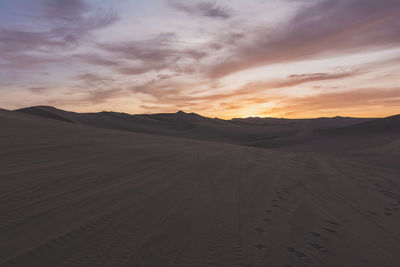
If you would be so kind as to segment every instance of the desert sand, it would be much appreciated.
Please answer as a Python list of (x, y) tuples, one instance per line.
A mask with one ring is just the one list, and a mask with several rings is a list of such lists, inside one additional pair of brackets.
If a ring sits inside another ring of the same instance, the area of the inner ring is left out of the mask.
[[(399, 116), (385, 120), (343, 120), (339, 123), (328, 122), (322, 125), (316, 122), (285, 125), (284, 121), (256, 126), (259, 122), (243, 121), (232, 122), (196, 117), (196, 114), (177, 114), (191, 119), (189, 124), (178, 121), (181, 128), (167, 123), (162, 124), (153, 117), (138, 116), (128, 129), (125, 122), (105, 127), (104, 121), (84, 115), (69, 117), (61, 113), (56, 116), (0, 110), (0, 266), (11, 266), (244, 266), (249, 267), (274, 266), (400, 266), (400, 160)], [(107, 117), (107, 125), (113, 120)], [(263, 137), (254, 141), (254, 136)]]

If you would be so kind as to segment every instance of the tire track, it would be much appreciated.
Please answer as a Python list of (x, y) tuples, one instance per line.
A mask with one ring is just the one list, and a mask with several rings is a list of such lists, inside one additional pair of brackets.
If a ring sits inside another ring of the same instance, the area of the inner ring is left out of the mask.
[[(243, 150), (240, 151), (239, 158), (237, 179), (231, 179), (230, 181), (232, 188), (230, 194), (226, 199), (233, 199), (236, 201), (230, 202), (224, 201), (224, 199), (219, 199), (219, 195), (217, 191), (215, 191), (214, 199), (215, 203), (219, 203), (218, 207), (215, 211), (214, 216), (214, 229), (211, 240), (208, 242), (206, 255), (204, 264), (207, 266), (238, 266), (242, 265), (242, 246), (241, 241), (240, 204), (241, 206), (240, 199), (241, 184), (243, 165), (242, 154)], [(230, 178), (229, 173), (225, 173), (225, 178)], [(226, 188), (222, 188), (222, 190), (227, 190)]]

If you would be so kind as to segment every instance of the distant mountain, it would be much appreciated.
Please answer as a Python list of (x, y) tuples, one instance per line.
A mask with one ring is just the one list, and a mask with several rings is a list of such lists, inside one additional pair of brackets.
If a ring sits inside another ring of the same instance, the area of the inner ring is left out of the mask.
[(261, 118), (252, 118), (225, 120), (214, 118), (208, 118), (195, 113), (188, 113), (181, 111), (174, 113), (142, 114), (134, 115), (115, 112), (79, 113), (67, 111), (48, 106), (37, 106), (20, 109), (15, 111), (58, 121), (91, 127), (136, 132), (157, 135), (161, 135), (228, 143), (267, 148), (276, 148), (297, 146), (317, 142), (327, 136), (363, 136), (367, 134), (394, 132), (399, 131), (400, 123), (400, 115), (380, 119), (372, 119), (344, 117), (305, 119)]
[(265, 134), (265, 130), (250, 126), (244, 127), (235, 124), (230, 121), (207, 118), (194, 113), (186, 113), (182, 111), (175, 113), (146, 114), (132, 115), (124, 113), (110, 112), (88, 113), (78, 113), (66, 111), (46, 106), (38, 106), (17, 110), (17, 112), (22, 112), (37, 116), (69, 122), (92, 127), (137, 132), (151, 134), (181, 137), (204, 140), (232, 143), (240, 144), (248, 142), (260, 134)]
[(369, 120), (367, 121), (350, 125), (324, 129), (318, 129), (311, 132), (307, 135), (299, 136), (292, 136), (279, 142), (265, 142), (261, 145), (257, 146), (268, 147), (279, 147), (286, 150), (332, 152), (342, 152), (352, 150), (357, 150), (369, 148), (380, 149), (379, 147), (384, 146), (391, 143), (400, 141), (400, 115), (397, 115), (389, 117)]
[(62, 121), (70, 123), (75, 123), (75, 122), (69, 119), (57, 114), (60, 111), (61, 113), (61, 110), (57, 110), (58, 109), (48, 106), (40, 106), (36, 107), (30, 107), (17, 110), (17, 111), (29, 114), (45, 117), (51, 119), (53, 119)]
[(324, 117), (309, 119), (297, 119), (275, 118), (262, 118), (256, 117), (244, 118), (240, 118), (232, 119), (232, 121), (238, 124), (251, 124), (264, 125), (285, 126), (289, 125), (292, 127), (295, 125), (299, 127), (303, 126), (307, 128), (328, 128), (344, 126), (355, 124), (368, 121), (373, 120), (372, 118), (365, 118), (343, 117), (337, 116), (335, 117)]
[(367, 121), (368, 122), (359, 123), (351, 125), (328, 130), (326, 131), (332, 134), (361, 134), (359, 133), (368, 134), (379, 134), (386, 133), (384, 134), (393, 133), (400, 133), (400, 115), (395, 115), (389, 117), (371, 120)]

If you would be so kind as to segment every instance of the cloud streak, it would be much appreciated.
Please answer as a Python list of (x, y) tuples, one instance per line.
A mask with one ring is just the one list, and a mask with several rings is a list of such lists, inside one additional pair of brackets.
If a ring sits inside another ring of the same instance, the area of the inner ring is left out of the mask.
[[(193, 63), (197, 62), (208, 55), (207, 51), (202, 51), (192, 48), (188, 48), (176, 46), (176, 35), (172, 33), (161, 33), (149, 39), (118, 43), (108, 43), (98, 44), (98, 48), (110, 55), (108, 59), (103, 56), (98, 57), (88, 56), (81, 56), (87, 58), (90, 63), (94, 64), (105, 65), (113, 68), (117, 72), (124, 75), (138, 75), (153, 71), (157, 72), (165, 69), (177, 73), (191, 74), (194, 70)], [(120, 58), (125, 60), (125, 63), (117, 62), (112, 59)]]
[[(400, 1), (390, 0), (379, 2), (372, 0), (322, 0), (311, 6), (307, 6), (301, 10), (282, 28), (271, 30), (266, 29), (255, 35), (249, 35), (250, 40), (235, 47), (227, 58), (209, 69), (209, 75), (213, 78), (219, 78), (243, 70), (264, 65), (289, 62), (305, 59), (331, 55), (338, 55), (362, 50), (375, 49), (379, 47), (392, 47), (400, 45)], [(230, 41), (220, 40), (220, 43), (229, 43)]]
[(283, 116), (294, 117), (314, 117), (315, 112), (321, 116), (344, 115), (351, 113), (357, 116), (368, 116), (370, 109), (380, 110), (380, 114), (384, 115), (387, 112), (382, 109), (394, 110), (400, 106), (400, 88), (362, 88), (350, 91), (333, 93), (324, 93), (311, 96), (296, 98), (287, 98), (281, 102), (281, 106), (267, 111), (267, 113), (279, 113)]
[(114, 12), (110, 10), (105, 12), (87, 12), (88, 6), (85, 2), (76, 0), (70, 1), (61, 0), (57, 1), (39, 1), (39, 6), (41, 11), (35, 23), (42, 24), (47, 24), (46, 27), (36, 29), (20, 28), (14, 27), (14, 29), (6, 28), (0, 28), (0, 49), (2, 53), (33, 52), (31, 51), (42, 52), (51, 51), (55, 49), (65, 49), (77, 44), (89, 35), (94, 31), (107, 27), (117, 21), (118, 15)]
[(85, 1), (79, 0), (57, 0), (45, 1), (43, 0), (35, 2), (34, 15), (23, 15), (25, 26), (17, 25), (10, 27), (0, 27), (0, 53), (1, 57), (0, 64), (4, 70), (13, 70), (28, 69), (34, 67), (42, 67), (49, 64), (60, 64), (60, 62), (69, 62), (72, 60), (61, 53), (67, 53), (78, 48), (91, 38), (94, 32), (98, 30), (103, 29), (115, 23), (118, 19), (118, 15), (111, 10), (101, 10), (93, 11)]
[(219, 6), (216, 2), (206, 1), (200, 1), (193, 3), (189, 1), (184, 1), (171, 0), (169, 2), (172, 7), (177, 10), (188, 14), (189, 15), (201, 16), (206, 17), (217, 19), (227, 19), (232, 17), (231, 9), (225, 6)]

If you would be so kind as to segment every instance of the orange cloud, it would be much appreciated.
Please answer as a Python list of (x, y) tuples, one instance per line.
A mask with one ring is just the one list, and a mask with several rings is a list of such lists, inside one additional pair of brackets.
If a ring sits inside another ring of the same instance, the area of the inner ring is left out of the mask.
[(310, 96), (298, 98), (292, 98), (288, 97), (282, 100), (280, 106), (266, 111), (268, 113), (281, 114), (281, 116), (293, 118), (323, 116), (335, 116), (339, 115), (343, 116), (366, 117), (382, 117), (396, 114), (400, 114), (400, 88), (391, 88), (387, 89), (383, 88), (378, 88), (374, 89), (368, 88), (350, 91), (334, 93), (326, 93)]

